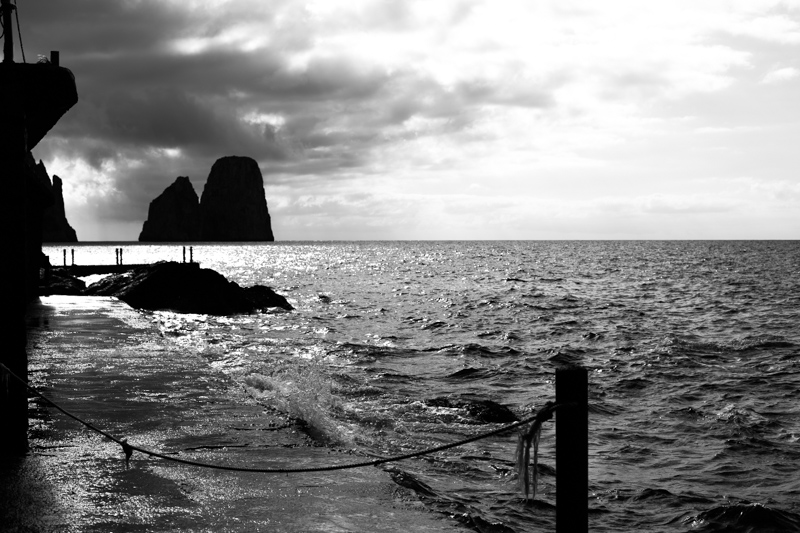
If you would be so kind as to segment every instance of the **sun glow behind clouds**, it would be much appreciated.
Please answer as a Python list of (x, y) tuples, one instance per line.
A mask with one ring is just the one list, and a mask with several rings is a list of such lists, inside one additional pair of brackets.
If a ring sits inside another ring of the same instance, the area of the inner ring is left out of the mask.
[(107, 160), (98, 167), (94, 167), (81, 158), (70, 158), (62, 156), (56, 156), (49, 161), (47, 168), (49, 174), (70, 177), (63, 184), (65, 200), (69, 200), (70, 205), (79, 206), (85, 205), (98, 197), (105, 197), (113, 194), (114, 189), (112, 176), (118, 171), (117, 163), (113, 160)]

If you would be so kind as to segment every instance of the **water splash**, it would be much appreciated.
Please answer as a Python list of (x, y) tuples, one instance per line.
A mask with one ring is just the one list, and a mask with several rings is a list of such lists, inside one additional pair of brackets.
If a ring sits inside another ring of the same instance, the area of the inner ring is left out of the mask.
[(352, 439), (350, 433), (345, 426), (335, 421), (331, 414), (340, 409), (339, 403), (332, 391), (332, 382), (319, 361), (313, 359), (309, 360), (284, 362), (269, 374), (253, 372), (244, 378), (245, 389), (258, 401), (283, 412), (302, 421), (305, 431), (313, 438), (323, 444), (348, 444)]

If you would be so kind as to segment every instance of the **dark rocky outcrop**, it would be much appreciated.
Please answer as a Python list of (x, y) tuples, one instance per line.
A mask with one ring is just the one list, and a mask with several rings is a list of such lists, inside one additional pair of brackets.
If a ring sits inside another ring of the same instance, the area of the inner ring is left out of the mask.
[(271, 222), (265, 197), (262, 174), (255, 160), (249, 157), (229, 156), (218, 159), (213, 165), (204, 188), (200, 202), (200, 208), (202, 220), (202, 236), (204, 241), (273, 241), (274, 237), (271, 228)]
[(86, 288), (86, 283), (82, 280), (65, 272), (65, 269), (59, 268), (53, 268), (47, 273), (45, 281), (45, 286), (42, 293), (48, 295), (58, 294), (61, 295), (83, 295)]
[[(66, 218), (63, 194), (63, 186), (62, 181), (59, 176), (54, 175), (52, 180), (53, 200), (53, 205), (43, 211), (43, 219), (42, 236), (43, 242), (58, 242), (62, 243), (71, 242), (78, 242), (76, 231), (71, 226)], [(43, 167), (41, 162), (38, 164)]]
[(180, 177), (150, 204), (147, 220), (139, 237), (139, 242), (234, 241), (274, 241), (271, 222), (266, 202), (262, 174), (255, 160), (249, 157), (229, 156), (218, 159), (212, 167), (199, 202), (188, 177)]
[(45, 166), (41, 160), (36, 164), (33, 158), (29, 153), (27, 163), (33, 173), (33, 181), (38, 192), (33, 195), (40, 210), (41, 224), (41, 234), (42, 242), (64, 243), (69, 242), (79, 242), (75, 231), (68, 222), (65, 211), (62, 180), (55, 174), (51, 180)]
[(201, 223), (199, 202), (198, 197), (188, 177), (181, 176), (160, 195), (150, 203), (147, 219), (139, 236), (139, 242), (174, 242), (197, 241), (201, 240)]
[(439, 397), (423, 401), (425, 404), (431, 407), (442, 407), (459, 409), (464, 411), (471, 417), (480, 423), (510, 423), (518, 421), (518, 418), (509, 408), (491, 400), (471, 398), (459, 398), (453, 399), (445, 397)]
[(112, 275), (89, 286), (83, 294), (113, 296), (136, 308), (152, 310), (170, 310), (178, 312), (223, 315), (250, 313), (273, 307), (291, 310), (292, 306), (281, 296), (273, 292), (269, 287), (257, 286), (244, 289), (213, 270), (200, 268), (196, 263), (161, 262), (135, 269), (128, 273)]

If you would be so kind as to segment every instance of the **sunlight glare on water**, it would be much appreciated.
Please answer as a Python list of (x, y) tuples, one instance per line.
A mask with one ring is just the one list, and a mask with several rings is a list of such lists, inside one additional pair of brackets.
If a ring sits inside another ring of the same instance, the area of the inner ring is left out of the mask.
[[(577, 362), (590, 370), (590, 486), (592, 531), (748, 530), (756, 519), (791, 532), (800, 530), (800, 490), (793, 466), (799, 463), (800, 408), (798, 363), (800, 296), (796, 267), (800, 262), (798, 242), (631, 242), (331, 242), (193, 245), (193, 259), (242, 285), (265, 284), (286, 296), (296, 311), (227, 318), (172, 316), (165, 342), (192, 347), (208, 373), (223, 372), (246, 390), (252, 399), (304, 419), (316, 429), (320, 444), (375, 454), (399, 453), (448, 442), (497, 426), (475, 416), (477, 401), (492, 400), (522, 415), (553, 398), (553, 373), (557, 365)], [(552, 530), (555, 494), (552, 426), (542, 437), (540, 490), (533, 508), (520, 500), (512, 470), (515, 437), (498, 437), (438, 454), (434, 458), (398, 464), (427, 507), (471, 528), (497, 523), (512, 531)], [(181, 256), (181, 245), (124, 245), (126, 262), (149, 262)], [(78, 245), (75, 257), (113, 256), (113, 245)], [(56, 265), (60, 248), (46, 250)]]

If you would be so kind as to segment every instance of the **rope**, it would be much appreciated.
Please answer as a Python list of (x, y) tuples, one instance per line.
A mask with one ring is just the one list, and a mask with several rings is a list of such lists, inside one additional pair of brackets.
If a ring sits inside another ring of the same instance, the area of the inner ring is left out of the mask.
[(125, 454), (127, 464), (133, 452), (137, 451), (146, 455), (191, 466), (228, 471), (260, 473), (300, 473), (334, 471), (372, 466), (414, 458), (461, 446), (479, 440), (507, 432), (532, 422), (541, 423), (551, 418), (559, 404), (548, 402), (536, 414), (515, 423), (494, 430), (454, 442), (423, 450), (402, 455), (361, 462), (317, 467), (295, 468), (258, 468), (227, 466), (182, 459), (129, 444), (126, 439), (120, 439), (96, 427), (90, 423), (69, 412), (42, 394), (0, 363), (0, 368), (21, 383), (31, 392), (64, 414), (121, 446)]
[(21, 30), (18, 13), (17, 0), (14, 0), (16, 22), (17, 22), (19, 40), (20, 44), (20, 48), (23, 60), (23, 64), (27, 62), (25, 56), (24, 48), (22, 39)]

